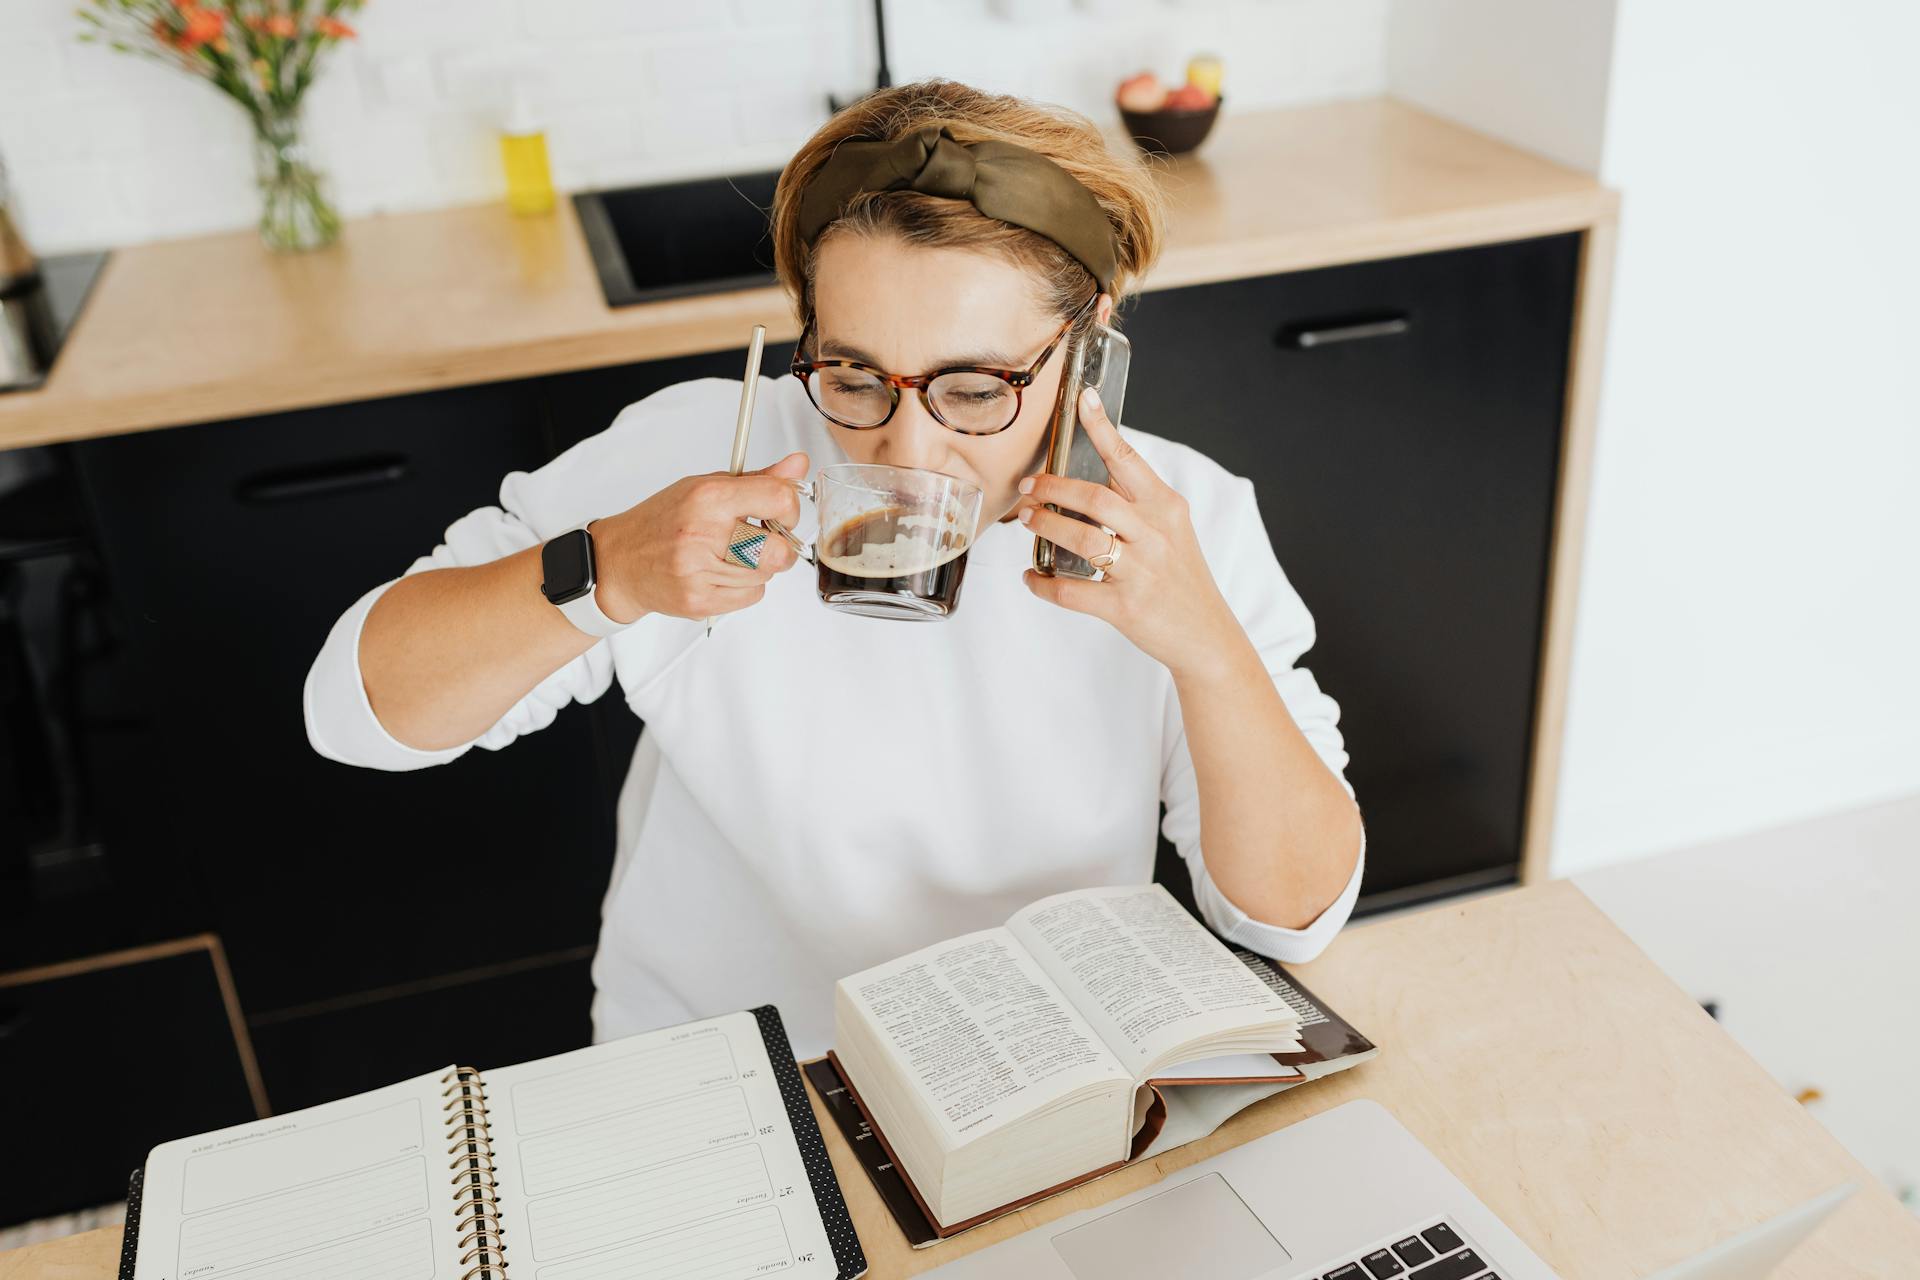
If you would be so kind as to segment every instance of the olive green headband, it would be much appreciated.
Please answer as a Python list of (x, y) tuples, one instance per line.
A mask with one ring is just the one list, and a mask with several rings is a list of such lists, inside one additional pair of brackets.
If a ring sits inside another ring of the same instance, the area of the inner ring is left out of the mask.
[(1117, 268), (1113, 228), (1092, 192), (1053, 161), (1023, 146), (997, 141), (958, 143), (945, 125), (928, 125), (892, 141), (859, 139), (842, 142), (810, 180), (801, 198), (798, 232), (808, 246), (842, 212), (850, 199), (863, 192), (908, 189), (936, 196), (969, 201), (986, 216), (1034, 231), (1059, 245), (1091, 272), (1104, 291), (1111, 292)]

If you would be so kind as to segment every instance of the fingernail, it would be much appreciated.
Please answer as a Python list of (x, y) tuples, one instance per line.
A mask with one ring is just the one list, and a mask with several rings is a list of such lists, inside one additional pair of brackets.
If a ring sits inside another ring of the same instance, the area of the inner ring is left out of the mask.
[(1089, 387), (1082, 391), (1082, 402), (1089, 408), (1098, 408), (1101, 402), (1097, 389)]
[(1032, 492), (1034, 487), (1034, 478), (1030, 476), (1021, 479), (1018, 484), (1018, 491), (1023, 494), (1028, 494)]
[(1018, 518), (1022, 524), (1030, 524), (1033, 514), (1034, 509), (1030, 506), (1023, 506), (1019, 511)]

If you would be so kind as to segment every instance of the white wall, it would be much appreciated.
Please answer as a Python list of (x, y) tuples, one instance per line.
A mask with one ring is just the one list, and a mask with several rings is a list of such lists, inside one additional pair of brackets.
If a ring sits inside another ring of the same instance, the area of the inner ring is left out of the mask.
[[(826, 117), (825, 93), (849, 94), (873, 83), (870, 0), (373, 0), (355, 20), (362, 38), (339, 48), (309, 98), (311, 145), (348, 214), (491, 200), (503, 189), (487, 101), (504, 59), (521, 56), (540, 74), (556, 181), (564, 190), (777, 165)], [(246, 128), (236, 107), (175, 70), (75, 42), (74, 0), (5, 0), (0, 6), (0, 153), (11, 168), (28, 238), (42, 253), (246, 226), (256, 217)], [(1114, 84), (1143, 66), (1177, 78), (1191, 52), (1216, 49), (1225, 57), (1230, 110), (1380, 92), (1385, 82), (1388, 0), (1212, 0), (1201, 6), (1145, 0), (1052, 0), (1058, 15), (1012, 24), (981, 0), (891, 0), (888, 39), (896, 82), (936, 74), (1065, 103), (1107, 123)]]
[(1392, 11), (1389, 44), (1389, 85), (1394, 95), (1430, 111), (1590, 173), (1600, 168), (1616, 0), (1399, 0)]
[(1389, 39), (1389, 91), (1427, 109), (1599, 175), (1624, 196), (1552, 870), (1562, 875), (1920, 790), (1920, 308), (1920, 186), (1912, 160), (1920, 90), (1908, 64), (1920, 40), (1920, 8), (1893, 0), (1856, 0), (1814, 11), (1777, 0), (1745, 6), (1649, 0), (1396, 0)]
[(1920, 6), (1857, 2), (1811, 10), (1777, 1), (1745, 7), (1620, 0), (1601, 175), (1626, 196), (1573, 673), (1554, 870), (1561, 874), (1920, 789), (1920, 307), (1920, 183), (1914, 162), (1920, 93), (1910, 62), (1920, 43)]

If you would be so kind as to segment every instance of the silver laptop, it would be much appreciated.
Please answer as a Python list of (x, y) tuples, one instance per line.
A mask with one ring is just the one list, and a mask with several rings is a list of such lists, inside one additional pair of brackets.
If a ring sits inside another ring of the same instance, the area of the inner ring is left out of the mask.
[[(1170, 1175), (1159, 1184), (968, 1255), (930, 1273), (945, 1280), (1174, 1280), (1556, 1280), (1554, 1273), (1382, 1106), (1362, 1099), (1338, 1107)], [(1654, 1280), (1758, 1280), (1854, 1189), (1848, 1184), (1667, 1271)]]

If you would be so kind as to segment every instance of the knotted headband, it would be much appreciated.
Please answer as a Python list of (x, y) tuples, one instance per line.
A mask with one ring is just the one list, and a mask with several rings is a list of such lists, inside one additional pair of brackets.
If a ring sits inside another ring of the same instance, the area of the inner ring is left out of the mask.
[(928, 125), (894, 140), (857, 139), (841, 143), (809, 182), (800, 202), (798, 232), (808, 246), (842, 212), (850, 199), (863, 192), (909, 189), (936, 196), (969, 201), (986, 216), (1034, 231), (1059, 245), (1091, 272), (1103, 290), (1111, 292), (1118, 261), (1111, 224), (1092, 192), (1052, 160), (1018, 144), (987, 140), (969, 144), (957, 142), (945, 125)]

